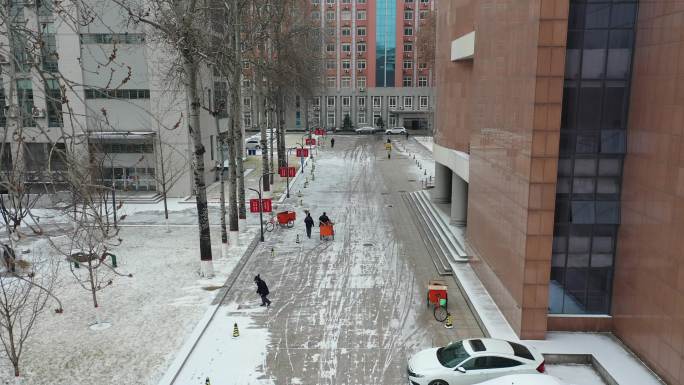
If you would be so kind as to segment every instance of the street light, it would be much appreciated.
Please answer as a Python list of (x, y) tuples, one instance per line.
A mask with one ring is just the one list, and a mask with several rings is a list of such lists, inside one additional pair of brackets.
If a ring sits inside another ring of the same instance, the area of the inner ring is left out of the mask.
[(290, 151), (294, 148), (287, 148), (286, 153), (286, 198), (290, 198), (289, 175), (289, 157)]
[[(301, 165), (301, 167), (300, 168), (302, 173), (304, 173), (304, 156), (300, 157)], [(301, 141), (303, 142), (296, 142), (295, 144), (299, 145), (301, 149), (302, 149), (306, 148), (304, 146), (306, 145), (302, 144), (305, 142)], [(305, 134), (302, 138), (306, 136)], [(312, 154), (310, 153), (309, 155), (311, 156)]]
[(271, 175), (275, 173), (266, 173), (268, 174), (263, 174), (260, 176), (258, 184), (259, 188), (258, 190), (251, 188), (247, 188), (257, 193), (258, 195), (259, 203), (260, 225), (260, 242), (264, 242), (263, 218), (263, 213), (262, 190), (262, 184), (263, 176), (266, 175)]

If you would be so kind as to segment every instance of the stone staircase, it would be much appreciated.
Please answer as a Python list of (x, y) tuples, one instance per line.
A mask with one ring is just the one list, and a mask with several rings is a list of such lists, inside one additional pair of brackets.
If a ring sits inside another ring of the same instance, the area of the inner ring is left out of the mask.
[(152, 193), (154, 192), (146, 193), (123, 193), (117, 192), (116, 197), (117, 202), (122, 202), (126, 204), (152, 204), (157, 203), (162, 201), (163, 197), (161, 193)]
[(416, 191), (418, 192), (405, 193), (402, 195), (412, 213), (418, 229), (439, 274), (445, 276), (454, 274), (452, 264), (468, 262), (469, 258), (461, 241), (454, 235), (445, 219), (437, 212), (437, 208), (432, 205), (427, 191)]

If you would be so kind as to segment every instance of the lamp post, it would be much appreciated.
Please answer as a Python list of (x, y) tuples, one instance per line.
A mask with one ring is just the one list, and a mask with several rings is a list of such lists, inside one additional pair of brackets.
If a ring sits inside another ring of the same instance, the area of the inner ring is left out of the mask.
[(294, 148), (288, 148), (287, 147), (285, 161), (286, 159), (286, 198), (290, 198), (289, 176), (289, 157), (290, 151)]
[(251, 188), (248, 189), (251, 190), (257, 193), (258, 195), (259, 203), (260, 225), (260, 242), (264, 242), (263, 216), (262, 190), (262, 184), (263, 176), (266, 175), (271, 175), (274, 173), (269, 173), (265, 174), (262, 174), (259, 179), (259, 183), (258, 184), (259, 188), (258, 190)]

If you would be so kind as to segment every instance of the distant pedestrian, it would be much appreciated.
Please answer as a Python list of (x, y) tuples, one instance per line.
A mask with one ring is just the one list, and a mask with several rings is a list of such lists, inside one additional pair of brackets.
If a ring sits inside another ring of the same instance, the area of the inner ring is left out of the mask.
[(330, 147), (333, 148), (334, 148), (335, 141), (334, 137), (331, 137), (330, 142)]
[(408, 141), (409, 138), (409, 132), (407, 131), (405, 131), (405, 136)]
[(309, 211), (307, 211), (306, 214), (304, 221), (306, 228), (306, 233), (308, 238), (311, 238), (311, 234), (313, 225), (314, 225), (314, 221), (312, 217), (311, 216)]
[(259, 306), (265, 306), (270, 307), (271, 301), (266, 297), (269, 295), (269, 291), (268, 286), (267, 286), (265, 281), (260, 278), (260, 275), (256, 275), (254, 278), (254, 281), (257, 286), (257, 290), (256, 293), (259, 294), (262, 300), (262, 304)]

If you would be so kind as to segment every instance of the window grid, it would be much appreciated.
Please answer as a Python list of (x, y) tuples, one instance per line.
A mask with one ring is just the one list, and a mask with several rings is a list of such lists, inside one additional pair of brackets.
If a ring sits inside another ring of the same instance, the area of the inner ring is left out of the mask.
[(627, 112), (634, 40), (634, 21), (636, 17), (636, 2), (612, 2), (604, 0), (590, 3), (571, 1), (568, 34), (557, 182), (553, 251), (550, 284), (559, 290), (550, 290), (549, 312), (567, 314), (609, 314), (616, 240), (620, 218), (620, 194), (623, 161), (626, 145)]

